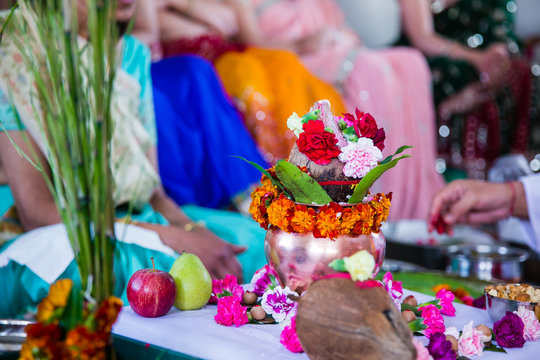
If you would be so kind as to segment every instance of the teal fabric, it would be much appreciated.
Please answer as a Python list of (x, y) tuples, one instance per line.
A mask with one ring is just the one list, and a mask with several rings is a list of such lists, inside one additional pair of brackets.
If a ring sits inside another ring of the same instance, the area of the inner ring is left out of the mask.
[(0, 185), (0, 216), (6, 212), (13, 204), (13, 199), (9, 186), (5, 185)]

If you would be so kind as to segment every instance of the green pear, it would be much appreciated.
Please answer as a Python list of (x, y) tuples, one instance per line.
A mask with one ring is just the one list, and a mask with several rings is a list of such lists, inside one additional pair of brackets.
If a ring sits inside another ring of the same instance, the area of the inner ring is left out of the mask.
[(181, 310), (192, 310), (199, 309), (206, 305), (212, 293), (212, 282), (210, 274), (201, 261), (196, 255), (188, 253), (183, 253), (180, 257), (175, 260), (169, 272), (175, 281), (177, 289), (177, 294), (174, 306)]

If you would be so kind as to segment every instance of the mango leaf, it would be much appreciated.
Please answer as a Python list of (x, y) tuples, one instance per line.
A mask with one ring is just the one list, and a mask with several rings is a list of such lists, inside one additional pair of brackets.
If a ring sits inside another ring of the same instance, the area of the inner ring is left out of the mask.
[(401, 153), (405, 150), (411, 148), (413, 148), (413, 146), (404, 145), (404, 146), (399, 147), (395, 153), (394, 154), (387, 157), (381, 162), (378, 164), (381, 165), (385, 164), (391, 161), (393, 157)]
[(316, 204), (325, 205), (332, 201), (330, 197), (322, 187), (310, 176), (303, 172), (295, 165), (284, 160), (279, 160), (275, 166), (275, 170), (278, 178), (294, 197), (295, 201), (308, 204)]
[(417, 309), (417, 308), (406, 303), (402, 303), (401, 306), (401, 311), (409, 310), (413, 312), (417, 317), (420, 317), (421, 315), (421, 311)]
[(327, 265), (336, 271), (341, 272), (347, 272), (347, 270), (345, 267), (345, 263), (343, 259), (335, 259), (331, 262)]
[(257, 169), (268, 178), (272, 181), (272, 184), (278, 187), (287, 197), (291, 198), (291, 196), (285, 189), (279, 180), (279, 179), (273, 177), (268, 171), (258, 164), (254, 162), (248, 160), (240, 156), (232, 156), (241, 159), (253, 166)]
[(379, 165), (373, 169), (367, 174), (362, 179), (357, 185), (355, 189), (348, 202), (352, 204), (361, 202), (365, 196), (368, 190), (373, 184), (383, 173), (392, 168), (396, 165), (399, 160), (410, 157), (410, 155), (403, 155), (384, 164)]
[(426, 329), (427, 327), (423, 322), (424, 319), (422, 318), (418, 318), (413, 321), (409, 323), (408, 324), (409, 327), (411, 331), (415, 332), (419, 332)]
[(492, 343), (490, 345), (485, 347), (484, 350), (484, 351), (499, 352), (503, 353), (507, 353), (507, 351), (503, 348), (499, 347), (496, 345)]

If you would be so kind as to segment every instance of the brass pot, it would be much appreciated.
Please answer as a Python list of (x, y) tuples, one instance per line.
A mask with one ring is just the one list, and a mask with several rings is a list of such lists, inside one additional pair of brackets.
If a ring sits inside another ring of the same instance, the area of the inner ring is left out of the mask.
[(315, 238), (312, 233), (288, 233), (278, 229), (272, 229), (267, 232), (265, 240), (265, 253), (267, 261), (276, 271), (283, 286), (288, 286), (292, 290), (302, 294), (314, 280), (336, 272), (327, 265), (335, 259), (347, 257), (361, 250), (366, 250), (374, 257), (376, 266), (373, 272), (373, 277), (377, 274), (384, 259), (386, 242), (382, 232), (365, 235), (355, 236), (341, 235), (333, 240), (326, 238)]

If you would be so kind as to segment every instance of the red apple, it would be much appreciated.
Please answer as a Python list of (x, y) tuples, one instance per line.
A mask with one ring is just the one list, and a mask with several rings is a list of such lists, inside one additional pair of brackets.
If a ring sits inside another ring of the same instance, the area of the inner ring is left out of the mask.
[(177, 289), (173, 277), (167, 272), (155, 269), (154, 261), (152, 257), (153, 269), (142, 269), (135, 272), (131, 277), (127, 286), (127, 298), (130, 305), (134, 312), (143, 317), (159, 317), (164, 315), (171, 309), (175, 302)]

